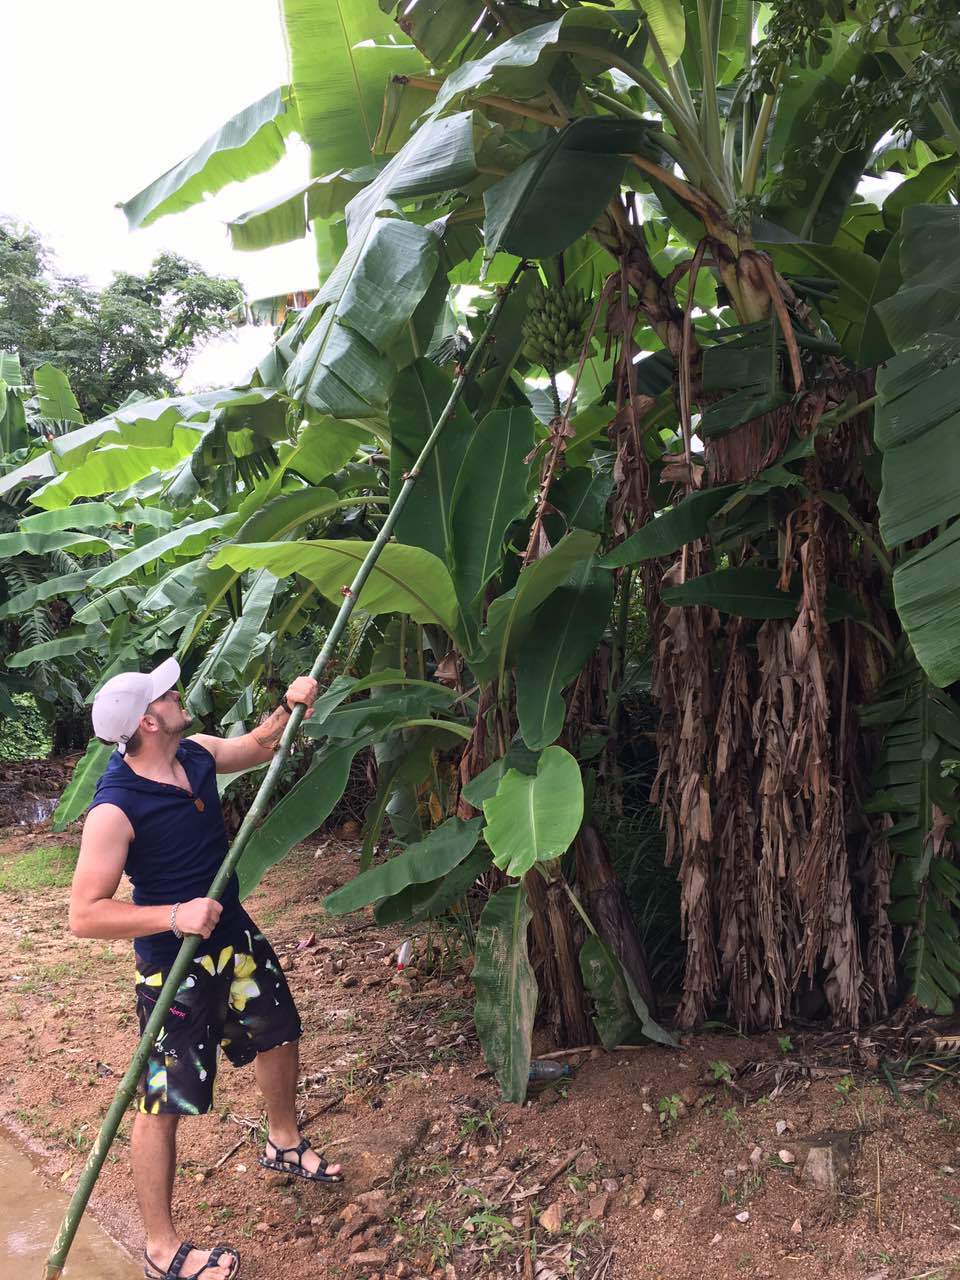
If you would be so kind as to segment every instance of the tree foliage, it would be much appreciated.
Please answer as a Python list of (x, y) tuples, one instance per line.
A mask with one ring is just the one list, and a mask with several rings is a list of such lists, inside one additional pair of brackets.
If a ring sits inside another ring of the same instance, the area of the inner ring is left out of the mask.
[[(329, 814), (359, 752), (369, 747), (378, 768), (359, 877), (329, 903), (334, 910), (371, 903), (383, 920), (447, 911), (477, 878), (486, 901), (476, 934), (477, 1028), (507, 1096), (522, 1097), (535, 1013), (559, 1038), (660, 1036), (640, 940), (593, 816), (595, 787), (615, 792), (632, 618), (641, 599), (652, 642), (657, 764), (653, 793), (678, 879), (687, 958), (677, 1020), (691, 1026), (718, 1009), (743, 1028), (780, 1026), (814, 985), (841, 1026), (886, 1012), (896, 993), (900, 952), (913, 995), (939, 1008), (960, 990), (952, 765), (958, 677), (955, 398), (960, 332), (956, 16), (936, 0), (884, 6), (813, 0), (694, 0), (618, 7), (571, 3), (366, 5), (384, 38), (351, 42), (349, 89), (316, 80), (338, 7), (307, 0), (285, 6), (293, 79), (272, 98), (307, 137), (314, 163), (309, 188), (236, 219), (234, 235), (260, 246), (314, 231), (323, 283), (314, 300), (286, 323), (247, 387), (133, 406), (32, 448), (0, 485), (43, 511), (22, 522), (5, 554), (31, 555), (30, 530), (58, 536), (57, 552), (103, 557), (103, 568), (64, 591), (72, 616), (52, 644), (97, 666), (98, 676), (172, 649), (182, 657), (190, 706), (229, 729), (258, 713), (261, 684), (308, 620), (323, 625), (433, 428), (462, 393), (359, 606), (364, 622), (309, 731), (310, 767), (251, 844), (248, 885)], [(257, 130), (232, 123), (178, 166), (127, 206), (174, 210), (266, 161)], [(466, 386), (462, 367), (499, 292), (503, 313)], [(335, 130), (343, 112), (369, 111), (373, 83), (384, 96), (379, 129)], [(85, 538), (84, 508), (94, 498), (117, 514)], [(58, 661), (43, 641), (14, 656), (15, 665)], [(398, 851), (373, 868), (372, 853), (387, 823)], [(35, 604), (31, 586), (4, 605), (12, 616)], [(864, 195), (866, 178), (884, 178), (882, 198)]]

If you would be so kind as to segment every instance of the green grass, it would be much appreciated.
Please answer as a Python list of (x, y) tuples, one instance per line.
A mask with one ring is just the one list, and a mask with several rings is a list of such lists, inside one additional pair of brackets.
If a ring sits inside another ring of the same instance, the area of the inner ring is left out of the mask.
[(48, 887), (67, 887), (71, 882), (79, 853), (79, 848), (71, 846), (41, 846), (26, 853), (14, 860), (0, 865), (0, 890), (16, 890), (25, 891)]

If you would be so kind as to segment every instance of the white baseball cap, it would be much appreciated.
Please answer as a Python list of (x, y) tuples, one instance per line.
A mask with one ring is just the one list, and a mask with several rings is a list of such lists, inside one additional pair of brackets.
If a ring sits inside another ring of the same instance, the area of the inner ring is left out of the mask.
[(122, 673), (108, 680), (94, 697), (92, 708), (92, 719), (95, 736), (106, 741), (117, 743), (119, 752), (124, 753), (127, 742), (138, 729), (140, 720), (150, 704), (175, 686), (180, 677), (180, 665), (173, 657), (167, 659), (150, 673)]

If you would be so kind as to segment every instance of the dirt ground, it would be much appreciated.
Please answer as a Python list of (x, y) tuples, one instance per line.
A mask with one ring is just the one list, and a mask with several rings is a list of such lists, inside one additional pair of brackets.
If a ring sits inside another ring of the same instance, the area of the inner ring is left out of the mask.
[[(469, 1016), (472, 984), (457, 962), (424, 936), (417, 939), (413, 968), (398, 976), (393, 961), (402, 936), (364, 918), (327, 919), (321, 898), (354, 873), (356, 849), (334, 837), (296, 849), (247, 903), (281, 956), (305, 1023), (300, 1094), (307, 1130), (349, 1176), (336, 1191), (266, 1173), (257, 1166), (264, 1123), (251, 1073), (222, 1066), (215, 1113), (183, 1124), (175, 1197), (180, 1226), (193, 1239), (239, 1246), (246, 1277), (520, 1277), (539, 1280), (576, 1275), (591, 1280), (851, 1277), (894, 1280), (960, 1276), (960, 1061), (931, 1048), (908, 1057), (894, 1033), (860, 1038), (803, 1030), (751, 1039), (718, 1030), (685, 1039), (677, 1051), (655, 1047), (575, 1055), (573, 1078), (522, 1106), (502, 1104), (479, 1052)], [(8, 887), (0, 896), (0, 1121), (31, 1152), (43, 1176), (70, 1189), (135, 1043), (130, 946), (73, 939), (66, 930), (67, 887)], [(128, 1165), (129, 1117), (98, 1183), (92, 1210), (109, 1233), (135, 1253), (140, 1245)], [(23, 827), (0, 834), (0, 876), (38, 848), (78, 840)], [(810, 1184), (815, 1169), (828, 1189)]]

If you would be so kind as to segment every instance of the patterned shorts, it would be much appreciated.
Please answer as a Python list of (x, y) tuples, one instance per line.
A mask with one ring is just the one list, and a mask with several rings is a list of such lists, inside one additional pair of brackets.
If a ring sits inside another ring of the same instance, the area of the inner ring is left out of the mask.
[[(196, 957), (176, 996), (139, 1082), (139, 1111), (149, 1114), (198, 1115), (210, 1110), (220, 1047), (234, 1066), (249, 1064), (259, 1053), (298, 1039), (302, 1033), (300, 1018), (276, 956), (266, 939), (252, 923), (239, 931), (232, 945), (225, 945), (215, 953)], [(137, 973), (137, 1010), (142, 1033), (166, 975), (163, 969)]]

